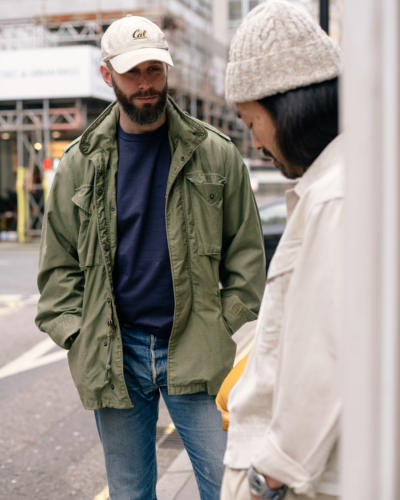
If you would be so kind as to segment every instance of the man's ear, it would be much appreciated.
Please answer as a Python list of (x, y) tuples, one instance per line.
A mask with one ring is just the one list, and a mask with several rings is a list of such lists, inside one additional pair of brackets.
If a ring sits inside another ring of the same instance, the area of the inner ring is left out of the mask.
[(100, 72), (104, 81), (108, 86), (112, 88), (113, 87), (111, 75), (111, 71), (110, 70), (106, 64), (102, 63), (100, 66)]

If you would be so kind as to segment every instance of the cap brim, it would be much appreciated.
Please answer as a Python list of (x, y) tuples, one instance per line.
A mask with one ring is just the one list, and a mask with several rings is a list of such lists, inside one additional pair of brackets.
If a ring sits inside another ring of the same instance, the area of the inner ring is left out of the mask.
[(121, 54), (110, 59), (109, 61), (116, 72), (120, 74), (124, 73), (141, 63), (151, 60), (160, 61), (172, 66), (173, 66), (173, 62), (168, 50), (155, 48), (145, 48), (141, 49), (137, 49)]

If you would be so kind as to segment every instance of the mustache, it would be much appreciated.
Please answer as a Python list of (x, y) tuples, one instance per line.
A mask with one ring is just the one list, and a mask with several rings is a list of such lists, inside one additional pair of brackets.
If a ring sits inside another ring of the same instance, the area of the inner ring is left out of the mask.
[(140, 97), (146, 97), (161, 96), (162, 94), (163, 93), (154, 89), (149, 89), (146, 91), (141, 92), (137, 92), (135, 93), (130, 95), (130, 99), (132, 99)]

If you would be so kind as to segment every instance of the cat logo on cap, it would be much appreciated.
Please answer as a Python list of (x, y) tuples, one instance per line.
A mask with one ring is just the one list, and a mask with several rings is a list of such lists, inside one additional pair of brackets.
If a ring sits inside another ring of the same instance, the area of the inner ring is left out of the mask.
[(147, 38), (147, 32), (146, 30), (136, 29), (133, 33), (132, 37), (135, 39), (142, 39)]

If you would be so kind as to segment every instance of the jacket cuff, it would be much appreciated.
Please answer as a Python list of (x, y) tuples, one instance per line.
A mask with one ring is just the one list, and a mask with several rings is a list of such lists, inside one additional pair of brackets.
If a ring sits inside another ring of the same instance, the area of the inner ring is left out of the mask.
[(81, 325), (81, 317), (73, 314), (64, 313), (52, 321), (47, 331), (49, 335), (56, 344), (65, 349), (69, 349), (72, 345), (74, 337), (78, 336)]
[(232, 334), (234, 334), (245, 322), (253, 321), (257, 319), (257, 315), (248, 309), (240, 300), (236, 295), (232, 295), (230, 296), (222, 297), (222, 310), (224, 318)]
[(264, 441), (263, 446), (263, 455), (251, 461), (253, 466), (262, 473), (280, 481), (287, 485), (294, 490), (296, 494), (307, 495), (313, 497), (315, 493), (314, 479), (309, 475), (302, 465), (295, 461), (281, 450), (274, 442), (270, 434)]

